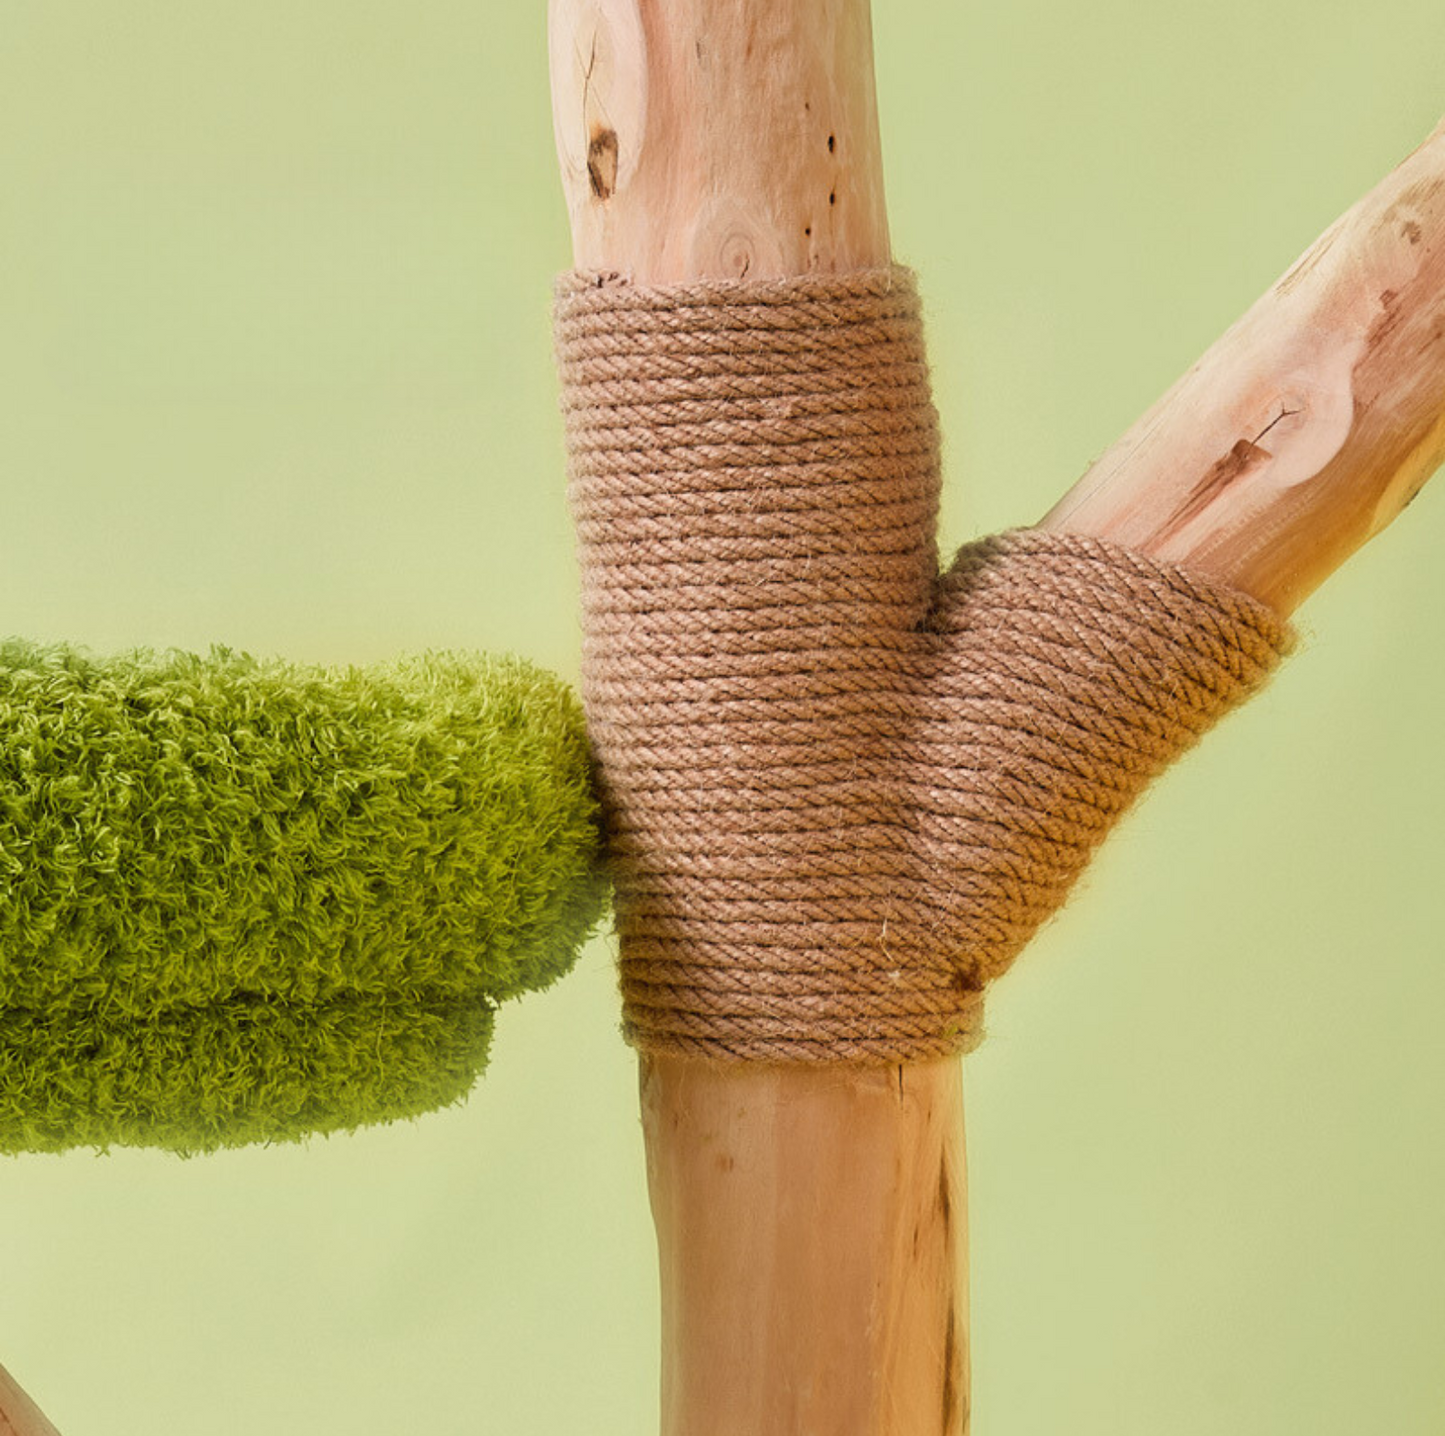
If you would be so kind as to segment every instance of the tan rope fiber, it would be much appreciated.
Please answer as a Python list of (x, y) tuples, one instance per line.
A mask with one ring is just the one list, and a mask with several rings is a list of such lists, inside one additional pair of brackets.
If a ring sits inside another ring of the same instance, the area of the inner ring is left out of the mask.
[(1178, 569), (1092, 539), (1019, 530), (968, 545), (941, 579), (937, 567), (938, 439), (912, 273), (896, 268), (775, 282), (637, 288), (606, 274), (568, 274), (557, 283), (555, 326), (584, 589), (584, 696), (599, 770), (615, 884), (626, 1036), (643, 1049), (767, 1061), (900, 1061), (970, 1050), (982, 1037), (982, 992), (1061, 903), (1095, 847), (1149, 780), (1262, 681), (1289, 645), (1291, 631), (1264, 605)]

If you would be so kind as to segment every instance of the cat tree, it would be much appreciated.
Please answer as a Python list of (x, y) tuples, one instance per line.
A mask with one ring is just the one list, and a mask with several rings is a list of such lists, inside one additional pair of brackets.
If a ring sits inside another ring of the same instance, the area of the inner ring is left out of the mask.
[[(966, 1191), (960, 1070), (956, 1058), (892, 1062), (741, 1062), (646, 1050), (640, 1057), (641, 1096), (663, 1297), (662, 1423), (665, 1436), (823, 1431), (911, 1436), (967, 1430), (969, 1402)], [(1036, 525), (1044, 533), (1100, 540), (1196, 573), (1287, 617), (1338, 565), (1402, 511), (1445, 454), (1445, 124), (1337, 221)], [(635, 289), (851, 275), (891, 265), (876, 109), (868, 0), (553, 0), (550, 16), (554, 119), (578, 271), (612, 274)], [(52, 1436), (55, 1428), (0, 1369), (0, 1432)]]

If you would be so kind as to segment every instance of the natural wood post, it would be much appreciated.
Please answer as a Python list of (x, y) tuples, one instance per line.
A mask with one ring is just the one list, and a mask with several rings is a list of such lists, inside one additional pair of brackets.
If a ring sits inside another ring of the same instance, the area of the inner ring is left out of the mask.
[[(672, 1436), (831, 1432), (957, 1433), (967, 1423), (968, 1381), (966, 1234), (961, 1078), (956, 1060), (850, 1071), (660, 1058), (642, 1058), (640, 1078), (650, 1191), (659, 1244), (663, 1309), (662, 1430)], [(622, 271), (640, 284), (844, 271), (890, 263), (867, 0), (552, 0), (549, 31), (556, 134), (578, 268)]]
[(815, 272), (836, 272), (888, 263), (890, 256), (874, 83), (869, 5), (860, 0), (551, 0), (549, 26), (554, 125), (578, 268), (623, 270), (640, 284), (723, 278), (768, 278)]
[[(672, 1058), (643, 1058), (640, 1075), (649, 1181), (660, 1251), (663, 1307), (663, 1436), (819, 1431), (906, 1436), (967, 1430), (968, 1386), (962, 1103), (956, 1062), (869, 1069), (751, 1068)], [(1445, 452), (1445, 126), (1332, 228), (1086, 476), (1042, 524), (1114, 540), (1224, 579), (1286, 613), (1405, 504)], [(890, 260), (877, 132), (867, 0), (551, 0), (551, 45), (555, 130), (579, 268), (620, 271), (638, 283), (775, 276), (880, 265)]]

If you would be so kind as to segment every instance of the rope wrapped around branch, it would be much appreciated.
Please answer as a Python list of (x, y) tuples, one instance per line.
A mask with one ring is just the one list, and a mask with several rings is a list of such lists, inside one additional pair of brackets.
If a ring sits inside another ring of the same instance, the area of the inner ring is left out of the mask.
[(644, 1050), (777, 1062), (910, 1062), (970, 1050), (982, 1039), (982, 993), (1061, 903), (1099, 842), (1152, 778), (1263, 681), (1293, 640), (1290, 628), (1258, 601), (1170, 565), (1094, 539), (1017, 530), (967, 545), (940, 577), (935, 534), (940, 467), (916, 287), (910, 271), (895, 267), (837, 276), (644, 288), (606, 274), (567, 274), (556, 285), (555, 327), (584, 590), (583, 686), (614, 875), (626, 1037)]

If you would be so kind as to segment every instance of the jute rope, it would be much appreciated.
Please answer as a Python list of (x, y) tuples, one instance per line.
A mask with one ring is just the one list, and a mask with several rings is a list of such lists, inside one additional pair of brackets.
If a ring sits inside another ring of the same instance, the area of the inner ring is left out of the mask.
[(1056, 908), (1112, 824), (1154, 776), (1262, 681), (1289, 644), (1290, 630), (1256, 600), (1096, 539), (1017, 530), (968, 545), (940, 579), (934, 537), (940, 466), (916, 291), (910, 272), (896, 267), (829, 278), (643, 289), (602, 274), (569, 274), (557, 284), (555, 325), (584, 588), (584, 694), (600, 778), (614, 875), (626, 1036), (643, 1049), (765, 1061), (913, 1061), (971, 1049), (982, 1037), (982, 993)]

